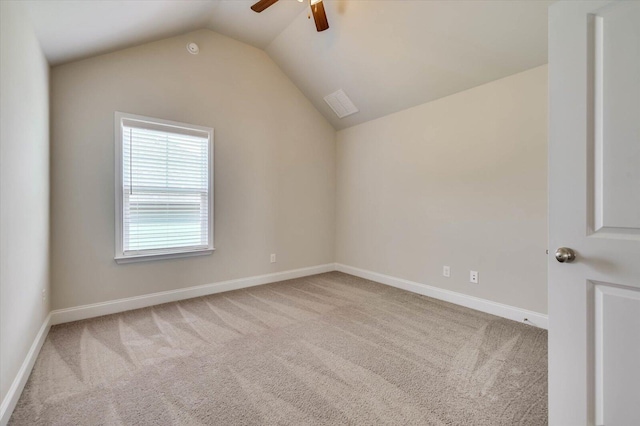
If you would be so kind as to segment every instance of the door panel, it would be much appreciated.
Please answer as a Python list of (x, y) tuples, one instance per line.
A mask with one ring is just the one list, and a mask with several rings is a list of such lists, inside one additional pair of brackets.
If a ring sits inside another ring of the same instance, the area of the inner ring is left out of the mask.
[[(604, 425), (608, 426), (640, 424), (640, 248), (640, 1), (559, 1), (549, 8), (549, 235), (550, 249), (549, 268), (549, 419), (551, 425), (565, 426)], [(577, 254), (574, 263), (558, 263), (553, 255), (557, 247), (571, 247)]]
[(631, 365), (637, 365), (640, 360), (640, 289), (621, 287), (603, 283), (595, 283), (595, 365), (596, 423), (604, 425), (640, 425), (640, 391), (637, 386), (640, 382), (640, 368), (627, 368)]
[(594, 12), (592, 35), (594, 39), (590, 45), (594, 80), (593, 85), (595, 91), (594, 102), (595, 167), (596, 177), (595, 231), (607, 229), (613, 232), (640, 236), (640, 148), (640, 144), (629, 144), (628, 140), (638, 140), (640, 133), (640, 24), (640, 7), (632, 2), (610, 4)]

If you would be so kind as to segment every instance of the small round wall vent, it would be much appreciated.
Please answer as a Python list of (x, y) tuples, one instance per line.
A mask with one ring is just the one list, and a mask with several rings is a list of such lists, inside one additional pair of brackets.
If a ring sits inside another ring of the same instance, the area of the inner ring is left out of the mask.
[(193, 42), (187, 44), (187, 49), (189, 52), (190, 53), (195, 55), (199, 53), (199, 48), (197, 44)]

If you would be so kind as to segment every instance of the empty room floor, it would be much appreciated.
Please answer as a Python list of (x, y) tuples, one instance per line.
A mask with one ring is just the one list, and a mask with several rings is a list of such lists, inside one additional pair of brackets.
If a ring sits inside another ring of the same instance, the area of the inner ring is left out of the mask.
[(539, 425), (547, 423), (547, 331), (338, 272), (322, 274), (55, 326), (51, 329), (9, 424), (15, 425), (99, 424), (103, 425), (170, 424), (198, 425), (221, 424), (324, 424)]

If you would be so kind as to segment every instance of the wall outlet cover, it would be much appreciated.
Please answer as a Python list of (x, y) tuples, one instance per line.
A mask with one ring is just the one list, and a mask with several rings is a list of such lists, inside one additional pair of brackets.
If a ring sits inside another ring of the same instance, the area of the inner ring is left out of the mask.
[(451, 271), (449, 266), (443, 266), (442, 276), (443, 275), (445, 277), (450, 277)]

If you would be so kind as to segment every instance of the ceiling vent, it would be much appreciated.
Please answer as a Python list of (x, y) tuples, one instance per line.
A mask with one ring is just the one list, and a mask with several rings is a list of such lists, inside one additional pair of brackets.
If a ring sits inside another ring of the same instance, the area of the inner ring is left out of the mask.
[(359, 111), (357, 107), (353, 103), (351, 100), (342, 89), (341, 89), (323, 98), (331, 108), (336, 114), (339, 118), (343, 118)]

